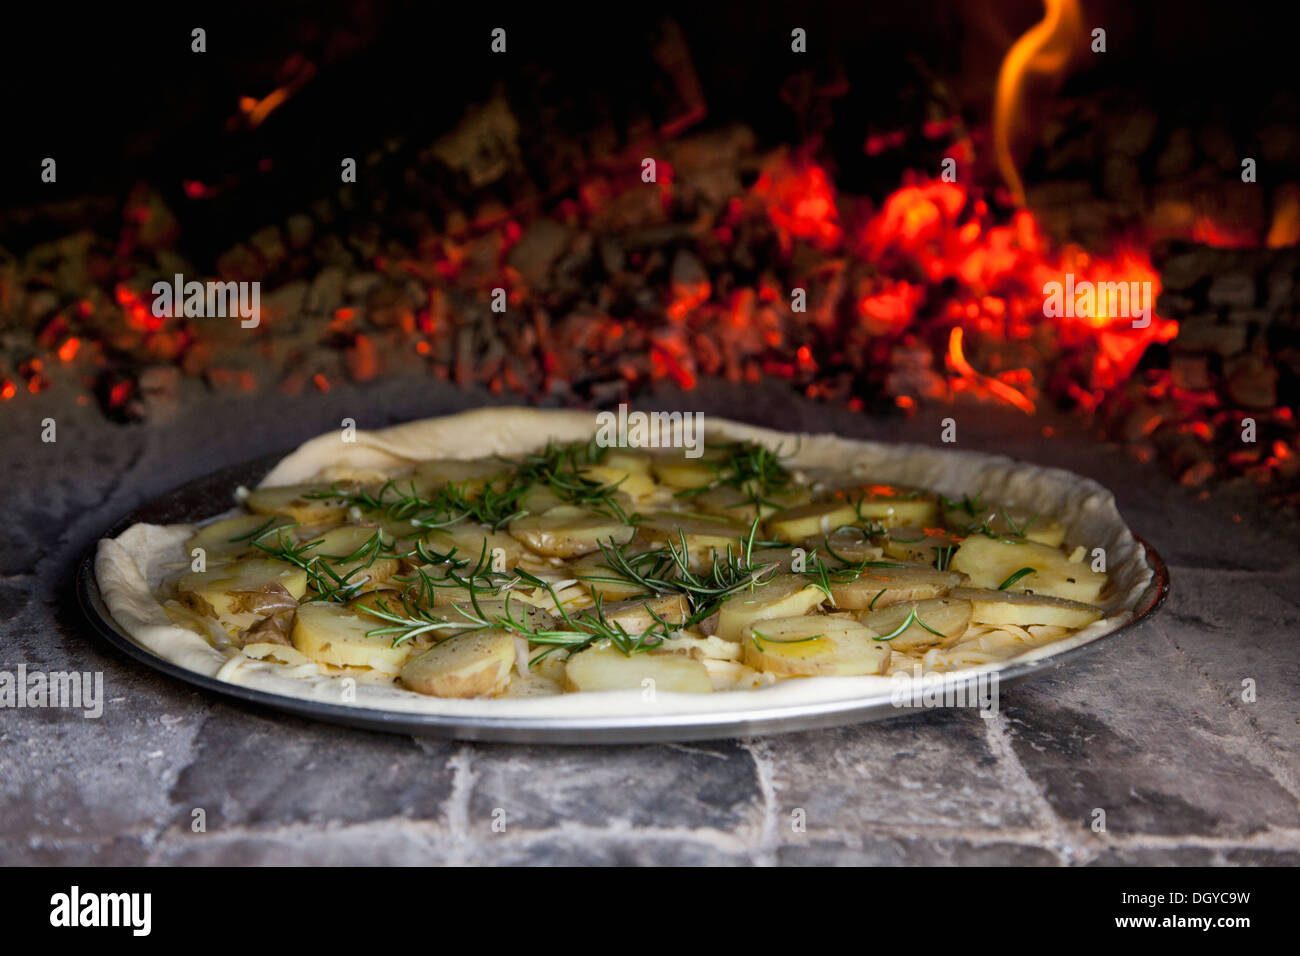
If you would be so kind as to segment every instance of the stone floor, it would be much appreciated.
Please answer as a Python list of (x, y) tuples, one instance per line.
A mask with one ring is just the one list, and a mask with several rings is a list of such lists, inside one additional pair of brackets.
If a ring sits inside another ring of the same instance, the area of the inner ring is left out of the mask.
[[(40, 421), (55, 406), (44, 399), (9, 402), (0, 421), (0, 472), (10, 531), (0, 538), (0, 669), (103, 671), (107, 704), (100, 720), (66, 710), (0, 710), (0, 863), (733, 863), (1300, 864), (1300, 558), (1294, 521), (1263, 509), (1248, 491), (1220, 491), (1204, 502), (1061, 420), (1056, 438), (1043, 438), (1016, 413), (958, 410), (958, 447), (991, 450), (1088, 474), (1114, 489), (1127, 520), (1162, 552), (1173, 570), (1173, 596), (1151, 626), (1004, 692), (999, 717), (944, 710), (836, 730), (692, 744), (578, 748), (473, 744), (352, 731), (234, 704), (156, 674), (105, 646), (83, 626), (70, 591), (71, 570), (102, 530), (131, 508), (218, 466), (282, 450), (351, 416), (367, 427), (478, 404), (484, 400), (422, 380), (290, 400), (186, 393), (178, 418), (150, 427), (109, 425), (91, 408), (57, 414), (57, 443), (40, 442)], [(660, 401), (782, 427), (938, 443), (938, 418), (885, 423), (796, 401), (786, 393), (705, 388), (686, 397), (663, 395)], [(1105, 812), (1105, 832), (1091, 828), (1098, 809)], [(1254, 701), (1242, 699), (1247, 678), (1257, 687)], [(191, 827), (201, 809), (206, 831)]]

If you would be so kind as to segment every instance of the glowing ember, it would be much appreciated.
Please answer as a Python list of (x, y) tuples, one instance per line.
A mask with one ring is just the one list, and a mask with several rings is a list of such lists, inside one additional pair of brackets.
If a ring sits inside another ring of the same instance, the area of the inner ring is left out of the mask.
[(188, 199), (203, 199), (213, 197), (217, 191), (200, 181), (194, 180), (183, 180), (182, 185), (183, 191)]
[(130, 397), (133, 391), (133, 385), (128, 381), (119, 381), (110, 388), (108, 395), (108, 402), (111, 408), (122, 408)]
[(764, 201), (773, 224), (777, 227), (784, 245), (788, 248), (792, 237), (808, 240), (824, 248), (835, 247), (841, 237), (834, 191), (824, 170), (810, 162), (786, 164), (765, 170), (753, 187), (754, 194)]
[[(1047, 330), (1060, 350), (1091, 354), (1086, 389), (1111, 390), (1128, 377), (1150, 344), (1171, 340), (1177, 334), (1177, 323), (1152, 314), (1146, 327), (1134, 327), (1133, 302), (1124, 314), (1108, 315), (1108, 299), (1101, 295), (1088, 310), (1047, 318), (1045, 305), (1048, 283), (1071, 280), (1105, 289), (1114, 282), (1146, 292), (1142, 300), (1151, 307), (1160, 291), (1159, 276), (1145, 255), (1126, 247), (1109, 257), (1092, 256), (1075, 247), (1053, 250), (1029, 210), (1018, 210), (1008, 224), (995, 223), (988, 205), (954, 182), (911, 182), (893, 193), (858, 233), (857, 254), (887, 272), (920, 273), (935, 285), (917, 286), (901, 281), (871, 292), (858, 303), (859, 311), (872, 334), (898, 334), (928, 316), (939, 316), (955, 325), (1003, 341), (1031, 340)], [(967, 381), (983, 383), (985, 391), (1028, 411), (1033, 404), (1003, 382), (993, 386), (972, 372), (949, 336), (948, 365)], [(932, 298), (941, 289), (949, 298), (941, 302)]]
[(876, 334), (901, 332), (912, 320), (918, 307), (924, 296), (924, 288), (910, 285), (907, 281), (901, 281), (884, 291), (865, 296), (859, 301), (858, 309), (868, 329)]
[[(567, 198), (509, 205), (497, 197), (480, 209), (449, 212), (440, 228), (426, 222), (413, 242), (359, 226), (348, 245), (366, 252), (314, 274), (305, 250), (338, 237), (309, 218), (287, 261), (280, 240), (243, 242), (241, 254), (215, 262), (220, 277), (264, 276), (281, 297), (266, 328), (243, 337), (218, 322), (154, 316), (149, 292), (158, 264), (152, 247), (133, 245), (145, 224), (175, 220), (160, 203), (131, 202), (112, 267), (97, 271), (98, 287), (70, 295), (34, 318), (29, 345), (0, 367), (0, 400), (24, 399), (56, 382), (95, 382), (95, 396), (116, 420), (151, 416), (148, 375), (198, 375), (210, 388), (252, 391), (270, 385), (290, 394), (414, 373), (533, 400), (597, 404), (627, 397), (656, 382), (688, 390), (709, 377), (739, 385), (780, 379), (798, 394), (861, 411), (892, 407), (909, 416), (926, 403), (968, 398), (1007, 404), (1029, 415), (1052, 401), (1081, 408), (1148, 459), (1177, 448), (1181, 481), (1199, 485), (1212, 470), (1186, 449), (1222, 445), (1247, 413), (1262, 425), (1258, 447), (1219, 456), (1239, 471), (1300, 469), (1294, 422), (1257, 388), (1239, 401), (1225, 383), (1253, 378), (1248, 355), (1229, 367), (1189, 349), (1150, 350), (1176, 337), (1178, 324), (1154, 313), (1161, 280), (1137, 237), (1113, 237), (1103, 253), (1052, 242), (1034, 212), (979, 179), (970, 153), (981, 139), (954, 121), (934, 120), (920, 132), (929, 140), (952, 138), (943, 155), (964, 155), (960, 184), (910, 173), (884, 198), (842, 195), (810, 150), (767, 153), (752, 187), (707, 197), (687, 149), (675, 170), (661, 160), (659, 188), (652, 193), (616, 167), (583, 173)], [(1048, 17), (1011, 48), (998, 89), (997, 161), (1017, 197), (1022, 190), (1011, 160), (1011, 134), (1026, 75), (1065, 66), (1067, 38), (1079, 29), (1075, 4), (1048, 0)], [(1048, 305), (1053, 284), (1143, 290), (1136, 301), (1098, 293), (1062, 311)], [(1275, 199), (1270, 243), (1300, 232), (1300, 193)], [(287, 84), (270, 97), (241, 103), (248, 125), (256, 125), (287, 98)], [(874, 134), (863, 146), (868, 154), (909, 147), (917, 138), (901, 133)], [(1239, 242), (1229, 227), (1203, 218), (1196, 234), (1216, 246)], [(185, 180), (185, 196), (200, 200), (229, 187)], [(488, 295), (497, 287), (508, 290), (508, 318), (488, 312)], [(760, 160), (752, 153), (732, 170), (739, 185)]]

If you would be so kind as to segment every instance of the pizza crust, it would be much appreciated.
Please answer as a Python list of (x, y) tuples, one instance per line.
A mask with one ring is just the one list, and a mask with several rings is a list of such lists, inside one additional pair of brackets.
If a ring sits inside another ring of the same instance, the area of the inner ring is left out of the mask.
[[(726, 713), (814, 703), (831, 703), (897, 692), (898, 676), (822, 677), (785, 681), (769, 687), (695, 695), (662, 692), (647, 701), (639, 690), (579, 693), (530, 698), (452, 699), (428, 697), (392, 686), (348, 683), (332, 677), (293, 678), (283, 665), (249, 659), (235, 648), (217, 649), (196, 633), (173, 624), (153, 594), (164, 575), (189, 559), (182, 547), (196, 526), (135, 524), (116, 538), (100, 540), (94, 568), (102, 596), (119, 629), (155, 655), (193, 671), (239, 685), (285, 696), (378, 710), (463, 717), (532, 718), (601, 718)], [(1055, 655), (1106, 635), (1130, 619), (1155, 576), (1143, 550), (1121, 518), (1112, 494), (1096, 482), (1059, 469), (1045, 468), (994, 455), (845, 439), (832, 435), (796, 435), (707, 416), (706, 439), (746, 439), (796, 452), (791, 466), (845, 469), (870, 480), (930, 488), (951, 496), (981, 493), (995, 500), (1050, 514), (1067, 528), (1067, 540), (1105, 549), (1113, 593), (1102, 605), (1107, 616), (1060, 641), (1043, 645), (1008, 661), (947, 673), (964, 675), (989, 672)], [(267, 487), (341, 478), (433, 458), (475, 458), (490, 454), (513, 455), (536, 449), (547, 441), (586, 441), (596, 430), (596, 412), (497, 407), (412, 422), (372, 432), (330, 432), (307, 442), (276, 465), (260, 485)]]

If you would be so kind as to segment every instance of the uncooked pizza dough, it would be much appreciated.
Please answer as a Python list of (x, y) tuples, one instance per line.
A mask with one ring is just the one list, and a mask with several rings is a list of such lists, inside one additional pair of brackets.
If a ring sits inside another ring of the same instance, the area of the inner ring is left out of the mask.
[[(151, 653), (197, 673), (261, 691), (333, 704), (417, 714), (513, 718), (623, 718), (644, 715), (713, 714), (852, 700), (896, 691), (900, 676), (808, 677), (730, 693), (644, 693), (635, 689), (526, 697), (444, 698), (415, 693), (396, 685), (341, 680), (337, 675), (324, 675), (310, 662), (295, 666), (253, 659), (234, 646), (217, 647), (197, 631), (176, 624), (156, 595), (169, 575), (190, 562), (185, 546), (198, 526), (135, 524), (116, 538), (100, 541), (94, 569), (105, 602), (119, 628)], [(709, 417), (706, 440), (747, 441), (792, 454), (790, 469), (847, 471), (861, 480), (932, 489), (946, 496), (980, 495), (1050, 515), (1065, 528), (1067, 542), (1104, 550), (1110, 584), (1100, 606), (1106, 616), (1062, 639), (1032, 648), (1014, 658), (970, 669), (969, 673), (997, 671), (1009, 665), (1052, 656), (1105, 635), (1130, 620), (1154, 577), (1144, 551), (1122, 520), (1111, 493), (1093, 481), (1072, 474), (990, 455), (846, 439), (831, 435), (795, 435)], [(470, 459), (531, 453), (548, 442), (588, 442), (597, 428), (596, 412), (503, 407), (480, 409), (369, 432), (332, 432), (308, 441), (274, 467), (259, 488), (374, 476), (432, 459)], [(214, 516), (231, 503), (213, 502)]]

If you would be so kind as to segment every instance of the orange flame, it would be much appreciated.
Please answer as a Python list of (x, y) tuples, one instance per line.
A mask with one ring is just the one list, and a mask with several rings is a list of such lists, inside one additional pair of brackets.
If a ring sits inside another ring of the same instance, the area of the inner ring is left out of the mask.
[(1275, 199), (1274, 214), (1265, 244), (1270, 248), (1286, 248), (1300, 243), (1300, 185), (1290, 183), (1279, 188)]
[(250, 126), (257, 127), (277, 108), (289, 99), (290, 93), (285, 87), (278, 87), (262, 99), (246, 96), (239, 98), (239, 108), (245, 115)]
[(965, 357), (963, 347), (963, 328), (955, 325), (951, 330), (947, 357), (950, 367), (961, 376), (1028, 414), (1034, 414), (1036, 407), (1032, 401), (1020, 392), (999, 380), (982, 374), (974, 370)]
[(1011, 144), (1027, 74), (1059, 75), (1068, 65), (1074, 46), (1082, 31), (1081, 18), (1077, 0), (1044, 0), (1046, 11), (1044, 18), (1019, 38), (1012, 46), (1002, 62), (996, 90), (993, 131), (995, 152), (999, 169), (1017, 204), (1024, 205), (1024, 189), (1012, 155)]

